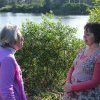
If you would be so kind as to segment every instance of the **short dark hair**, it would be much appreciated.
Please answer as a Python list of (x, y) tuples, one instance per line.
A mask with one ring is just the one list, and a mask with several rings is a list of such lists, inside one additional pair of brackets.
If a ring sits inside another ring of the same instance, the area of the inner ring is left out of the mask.
[(94, 22), (90, 22), (92, 23), (87, 23), (84, 27), (85, 30), (90, 32), (93, 33), (95, 39), (95, 43), (100, 43), (100, 23)]

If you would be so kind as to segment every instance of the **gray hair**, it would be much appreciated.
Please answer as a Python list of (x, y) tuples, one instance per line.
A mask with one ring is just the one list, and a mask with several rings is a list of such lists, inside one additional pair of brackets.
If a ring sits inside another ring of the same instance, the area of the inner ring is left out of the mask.
[(4, 27), (1, 31), (0, 36), (0, 45), (4, 47), (10, 46), (15, 43), (19, 41), (20, 42), (23, 38), (21, 33), (19, 29), (16, 25), (8, 24), (5, 26)]

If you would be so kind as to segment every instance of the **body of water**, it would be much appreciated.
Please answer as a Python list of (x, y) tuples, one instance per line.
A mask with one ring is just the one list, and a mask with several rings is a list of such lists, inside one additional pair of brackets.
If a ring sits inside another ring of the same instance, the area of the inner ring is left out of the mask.
[[(42, 20), (41, 15), (37, 15), (30, 13), (0, 13), (0, 29), (1, 31), (2, 27), (8, 23), (10, 23), (18, 25), (20, 28), (22, 23), (23, 22), (27, 19), (31, 20), (35, 22), (40, 23)], [(88, 22), (89, 16), (83, 15), (68, 15), (70, 16), (56, 16), (54, 17), (54, 21), (56, 21), (60, 18), (59, 17), (62, 19), (62, 24), (69, 25), (73, 27), (76, 27), (78, 30), (76, 36), (81, 39), (83, 38), (84, 29), (84, 25)]]

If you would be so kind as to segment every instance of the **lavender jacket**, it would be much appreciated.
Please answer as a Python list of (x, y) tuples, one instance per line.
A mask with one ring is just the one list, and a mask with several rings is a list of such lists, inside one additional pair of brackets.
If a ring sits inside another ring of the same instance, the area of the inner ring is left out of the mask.
[(21, 71), (19, 66), (14, 56), (15, 50), (11, 48), (4, 48), (0, 47), (0, 100), (27, 100), (26, 97), (24, 90), (22, 77), (21, 75)]

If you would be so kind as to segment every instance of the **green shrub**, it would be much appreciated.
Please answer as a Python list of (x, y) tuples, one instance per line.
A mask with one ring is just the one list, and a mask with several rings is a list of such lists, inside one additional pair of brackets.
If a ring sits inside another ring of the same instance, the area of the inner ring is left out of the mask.
[[(25, 41), (23, 49), (19, 52), (17, 54), (17, 58), (22, 68), (24, 81), (25, 83), (25, 88), (29, 97), (33, 97), (34, 99), (35, 100), (35, 97), (39, 95), (43, 98), (45, 98), (43, 94), (42, 96), (42, 91), (46, 92), (49, 91), (53, 91), (62, 92), (62, 88), (64, 81), (64, 80), (66, 73), (70, 66), (76, 54), (77, 49), (81, 47), (82, 45), (82, 41), (75, 38), (76, 29), (69, 26), (63, 25), (60, 20), (56, 22), (55, 22), (49, 17), (43, 15), (42, 20), (43, 21), (39, 24), (36, 23), (28, 20), (24, 23), (22, 25), (22, 32), (25, 38)], [(51, 94), (51, 96), (53, 95), (53, 98), (57, 98), (56, 97), (54, 94)], [(46, 99), (44, 100), (48, 100), (50, 99)]]
[(0, 8), (0, 12), (6, 12), (10, 10), (11, 10), (12, 6), (8, 5), (7, 5), (4, 7)]
[(92, 22), (100, 22), (100, 7), (96, 7), (91, 10), (90, 11), (89, 21)]
[(88, 14), (88, 13), (87, 9), (91, 7), (90, 6), (86, 4), (82, 4), (72, 3), (65, 3), (62, 7), (62, 11), (63, 13), (72, 14)]

